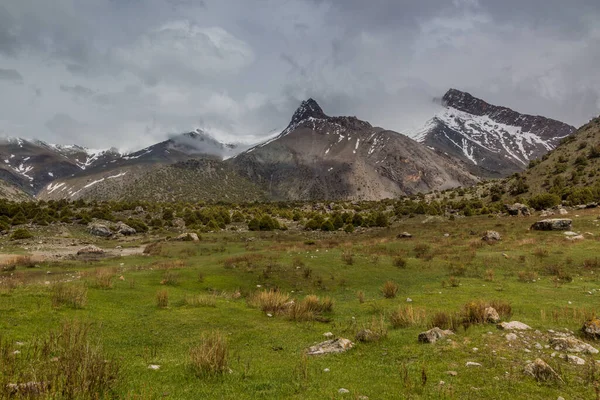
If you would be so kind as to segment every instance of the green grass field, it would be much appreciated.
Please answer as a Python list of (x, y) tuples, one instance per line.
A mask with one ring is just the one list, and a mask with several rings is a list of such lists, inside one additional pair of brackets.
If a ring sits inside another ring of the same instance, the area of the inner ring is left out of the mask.
[[(376, 229), (348, 234), (341, 232), (216, 233), (203, 235), (201, 242), (165, 242), (150, 256), (136, 256), (90, 262), (76, 261), (45, 263), (39, 268), (20, 267), (0, 274), (0, 362), (0, 384), (36, 381), (35, 369), (49, 362), (30, 357), (27, 349), (69, 320), (91, 323), (90, 342), (101, 345), (104, 357), (120, 368), (115, 379), (100, 397), (132, 399), (359, 399), (433, 398), (438, 399), (557, 399), (597, 399), (600, 355), (580, 355), (587, 363), (581, 367), (550, 356), (555, 350), (548, 348), (548, 329), (579, 331), (584, 321), (600, 311), (600, 263), (597, 259), (600, 243), (597, 210), (584, 210), (574, 219), (573, 230), (592, 233), (580, 241), (567, 241), (562, 232), (535, 232), (527, 230), (536, 217), (518, 218), (473, 217), (425, 223), (423, 217), (404, 220), (387, 229)], [(437, 312), (459, 313), (465, 304), (475, 300), (508, 302), (512, 307), (512, 320), (522, 321), (534, 328), (512, 343), (492, 324), (477, 324), (458, 328), (455, 335), (434, 344), (419, 344), (417, 338)], [(254, 293), (275, 288), (298, 301), (311, 294), (335, 301), (332, 311), (298, 321), (277, 312), (271, 317), (248, 302)], [(190, 362), (190, 351), (205, 335), (218, 331), (225, 336), (229, 353), (226, 373), (197, 376)], [(344, 354), (306, 357), (305, 349), (324, 340), (325, 331), (355, 341), (355, 333), (365, 327), (381, 329), (382, 339), (358, 344)], [(526, 360), (545, 359), (561, 376), (565, 383), (540, 383), (522, 373)], [(86, 301), (82, 307), (53, 304), (58, 288), (77, 286)], [(418, 316), (406, 328), (393, 329), (388, 318), (393, 311), (410, 305)], [(503, 241), (492, 245), (481, 242), (481, 234), (488, 228), (500, 232)], [(396, 298), (384, 298), (381, 289), (386, 281), (396, 282), (399, 287)], [(157, 306), (157, 293), (166, 289), (168, 307)], [(396, 239), (402, 230), (414, 234), (412, 239)], [(481, 363), (481, 367), (465, 367), (468, 361)], [(347, 394), (338, 393), (340, 387), (350, 390)], [(62, 397), (49, 390), (46, 396)], [(149, 369), (149, 365), (160, 365), (158, 370)]]

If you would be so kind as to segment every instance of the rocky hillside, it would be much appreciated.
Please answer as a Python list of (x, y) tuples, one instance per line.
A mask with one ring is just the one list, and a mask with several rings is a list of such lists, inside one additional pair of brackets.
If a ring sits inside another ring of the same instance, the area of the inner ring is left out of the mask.
[(548, 197), (553, 195), (554, 199), (547, 200), (555, 203), (562, 200), (574, 205), (600, 201), (600, 118), (596, 118), (585, 125), (572, 135), (562, 141), (558, 147), (538, 161), (532, 162), (529, 169), (507, 181), (507, 187), (515, 195), (526, 197)]
[(264, 188), (272, 198), (287, 200), (339, 199), (361, 199), (374, 200), (471, 184), (478, 181), (462, 164), (399, 133), (375, 127), (354, 117), (328, 117), (314, 100), (310, 99), (303, 102), (293, 116), (289, 125), (279, 136), (252, 148), (228, 161), (244, 176)]
[(163, 202), (180, 201), (192, 202), (205, 201), (247, 202), (266, 199), (265, 193), (251, 182), (237, 174), (230, 165), (224, 163), (220, 160), (203, 157), (167, 165), (161, 164), (139, 164), (94, 175), (94, 181), (88, 176), (55, 181), (38, 194), (38, 198), (44, 200), (67, 198), (71, 200), (83, 199), (106, 200), (121, 200), (134, 201), (139, 200)]
[(521, 114), (508, 108), (492, 105), (467, 93), (451, 89), (441, 99), (443, 109), (421, 130), (410, 135), (420, 142), (428, 146), (465, 162), (473, 173), (485, 177), (502, 177), (524, 170), (530, 161), (539, 158), (557, 146), (561, 140), (574, 132), (576, 128), (558, 121), (539, 116)]
[(0, 180), (0, 199), (3, 199), (13, 201), (24, 201), (31, 200), (31, 196), (15, 186), (5, 181)]

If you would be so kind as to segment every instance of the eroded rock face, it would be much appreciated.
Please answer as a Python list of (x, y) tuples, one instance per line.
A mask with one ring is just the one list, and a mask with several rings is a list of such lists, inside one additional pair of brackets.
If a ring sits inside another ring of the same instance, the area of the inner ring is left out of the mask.
[(572, 219), (546, 219), (534, 223), (530, 229), (534, 230), (543, 231), (568, 231), (572, 229)]
[(594, 339), (600, 339), (600, 318), (593, 318), (585, 322), (581, 330), (583, 334), (589, 338)]
[(88, 225), (88, 229), (89, 233), (95, 236), (104, 237), (108, 237), (112, 236), (112, 232), (109, 228), (109, 227), (103, 224), (99, 223), (91, 223)]
[(422, 343), (433, 343), (450, 335), (455, 335), (451, 330), (443, 330), (437, 327), (435, 327), (427, 331), (423, 332), (418, 335), (418, 341)]
[(340, 353), (345, 352), (351, 349), (354, 344), (350, 340), (343, 338), (336, 338), (338, 339), (328, 340), (320, 343), (316, 345), (310, 347), (307, 351), (307, 355), (319, 355)]
[(549, 366), (546, 362), (539, 358), (534, 361), (527, 364), (524, 369), (524, 374), (531, 376), (537, 380), (541, 382), (558, 381), (562, 381), (559, 375), (555, 372), (553, 368)]
[(527, 330), (531, 329), (531, 327), (521, 322), (517, 321), (511, 321), (509, 322), (502, 322), (498, 324), (497, 323), (497, 328), (503, 330)]

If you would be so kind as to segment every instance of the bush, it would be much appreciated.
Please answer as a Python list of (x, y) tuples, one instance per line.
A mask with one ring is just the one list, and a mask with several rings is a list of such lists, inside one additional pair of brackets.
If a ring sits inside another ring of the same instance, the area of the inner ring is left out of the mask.
[(341, 256), (342, 261), (347, 265), (349, 265), (349, 266), (354, 264), (354, 256), (352, 252), (350, 251), (344, 251)]
[(420, 243), (422, 244), (418, 244), (414, 247), (415, 257), (418, 258), (425, 258), (426, 255), (430, 252), (431, 248), (428, 244)]
[(147, 224), (142, 221), (138, 219), (130, 218), (128, 218), (125, 223), (129, 226), (136, 230), (136, 232), (141, 233), (143, 233), (148, 232), (149, 228)]
[(553, 207), (560, 204), (561, 200), (559, 196), (549, 193), (544, 193), (531, 197), (528, 201), (528, 205), (537, 210), (542, 210)]
[(228, 356), (229, 350), (227, 341), (225, 335), (219, 332), (212, 332), (203, 336), (199, 344), (190, 349), (190, 365), (196, 376), (201, 377), (224, 374), (229, 370), (228, 365)]
[(395, 298), (399, 289), (399, 285), (392, 281), (388, 281), (386, 282), (385, 282), (382, 288), (382, 292), (384, 297), (387, 298)]
[(20, 229), (16, 229), (12, 234), (11, 233), (10, 240), (20, 240), (33, 238), (34, 236), (29, 230), (22, 228), (18, 228)]

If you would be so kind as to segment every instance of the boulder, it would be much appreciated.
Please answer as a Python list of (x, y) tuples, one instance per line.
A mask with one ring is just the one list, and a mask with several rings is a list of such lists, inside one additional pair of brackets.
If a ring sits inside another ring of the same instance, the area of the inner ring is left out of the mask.
[(528, 330), (532, 328), (522, 322), (516, 321), (511, 321), (509, 322), (502, 322), (498, 324), (497, 323), (497, 328), (503, 330)]
[(450, 330), (443, 330), (437, 327), (435, 327), (427, 331), (423, 332), (418, 335), (418, 341), (422, 343), (434, 343), (438, 340), (445, 338), (447, 336), (455, 334)]
[(497, 310), (492, 307), (486, 307), (484, 311), (484, 317), (487, 322), (492, 323), (499, 323), (500, 321), (500, 317), (497, 311)]
[(397, 235), (398, 240), (399, 239), (408, 238), (412, 238), (413, 236), (413, 235), (407, 232), (403, 232)]
[(490, 242), (500, 241), (501, 239), (501, 234), (496, 231), (489, 230), (485, 232), (482, 238), (483, 241)]
[(563, 381), (553, 368), (549, 366), (546, 362), (539, 358), (534, 361), (527, 363), (524, 369), (524, 374), (531, 376), (537, 380), (541, 382), (558, 381)]
[(583, 334), (587, 337), (591, 339), (600, 339), (600, 318), (593, 318), (585, 322), (581, 330)]
[(185, 233), (180, 235), (175, 238), (175, 240), (182, 241), (192, 241), (196, 242), (199, 241), (199, 238), (197, 234), (192, 232), (193, 233)]
[(77, 255), (102, 255), (106, 252), (104, 250), (94, 245), (89, 245), (82, 248), (77, 251)]
[(523, 216), (527, 216), (531, 215), (531, 213), (529, 207), (524, 204), (519, 203), (515, 203), (512, 205), (505, 205), (506, 211), (507, 211), (509, 215), (517, 216), (521, 215)]
[(559, 208), (558, 211), (559, 215), (567, 215), (568, 213), (568, 211), (567, 210), (563, 208)]
[(572, 353), (597, 354), (599, 353), (599, 350), (588, 344), (574, 337), (570, 336), (564, 337), (554, 337), (550, 339), (550, 343), (553, 348), (558, 351), (562, 351)]
[(106, 225), (99, 223), (91, 223), (88, 225), (88, 229), (89, 233), (95, 236), (104, 237), (108, 237), (112, 236), (112, 232)]
[(125, 236), (132, 235), (136, 234), (137, 232), (135, 229), (122, 222), (119, 222), (116, 227), (118, 233), (119, 233)]
[(572, 219), (546, 219), (534, 223), (530, 229), (534, 230), (545, 231), (567, 231), (572, 229)]
[(307, 355), (320, 355), (327, 354), (340, 353), (345, 352), (352, 348), (354, 344), (350, 340), (343, 338), (337, 338), (339, 339), (328, 340), (320, 343), (316, 345), (310, 347), (307, 351)]

